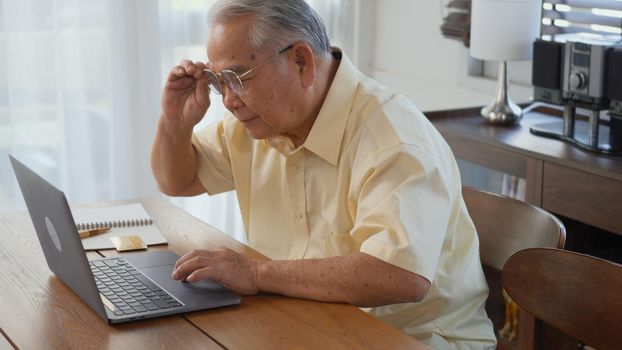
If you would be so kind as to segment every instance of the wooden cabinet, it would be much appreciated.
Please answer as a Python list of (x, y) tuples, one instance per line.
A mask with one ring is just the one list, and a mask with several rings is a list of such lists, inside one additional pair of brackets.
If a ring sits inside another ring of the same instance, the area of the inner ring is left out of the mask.
[(542, 193), (542, 207), (550, 211), (600, 228), (622, 236), (622, 182), (601, 176), (597, 177), (590, 173), (562, 166), (552, 163), (546, 163), (544, 167)]
[(526, 114), (518, 126), (503, 127), (486, 125), (479, 115), (479, 108), (426, 112), (427, 116), (441, 133), (450, 145), (456, 157), (496, 171), (526, 179), (526, 201), (563, 216), (622, 236), (622, 157), (601, 155), (582, 150), (568, 143), (531, 134), (528, 128), (534, 124), (553, 121), (560, 119), (543, 112), (533, 111)]

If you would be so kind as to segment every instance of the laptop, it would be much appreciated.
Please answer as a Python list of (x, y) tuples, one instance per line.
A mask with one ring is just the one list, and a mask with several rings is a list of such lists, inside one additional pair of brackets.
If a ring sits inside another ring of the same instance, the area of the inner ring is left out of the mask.
[(63, 192), (59, 190), (9, 154), (11, 163), (46, 260), (50, 270), (99, 315), (109, 323), (119, 323), (219, 307), (240, 304), (241, 297), (212, 280), (208, 280), (192, 283), (173, 280), (171, 276), (175, 262), (180, 257), (169, 251), (161, 251), (124, 254), (120, 257), (106, 258), (89, 262), (84, 250), (66, 198)]

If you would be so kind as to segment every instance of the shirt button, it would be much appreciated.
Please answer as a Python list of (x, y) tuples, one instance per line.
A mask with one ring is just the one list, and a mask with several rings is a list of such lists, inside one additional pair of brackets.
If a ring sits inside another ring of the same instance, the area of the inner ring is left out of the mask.
[(296, 211), (296, 216), (298, 219), (302, 219), (302, 212), (300, 211)]

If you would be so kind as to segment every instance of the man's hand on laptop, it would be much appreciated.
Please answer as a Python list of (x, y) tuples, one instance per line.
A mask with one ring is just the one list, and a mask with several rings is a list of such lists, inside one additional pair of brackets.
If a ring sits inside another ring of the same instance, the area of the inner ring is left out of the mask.
[(194, 282), (209, 278), (213, 279), (225, 287), (237, 293), (244, 295), (258, 294), (257, 281), (257, 261), (252, 260), (230, 249), (224, 248), (221, 250), (212, 251), (204, 250), (194, 250), (181, 257), (176, 263), (172, 276), (176, 280), (184, 280), (190, 282)]

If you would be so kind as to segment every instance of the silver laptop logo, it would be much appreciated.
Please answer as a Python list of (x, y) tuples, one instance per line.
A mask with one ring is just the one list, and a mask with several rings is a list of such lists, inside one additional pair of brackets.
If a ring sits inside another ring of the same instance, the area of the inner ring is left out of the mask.
[(45, 219), (46, 226), (49, 234), (57, 250), (60, 252), (62, 251), (60, 240), (56, 231), (50, 219), (46, 216)]

